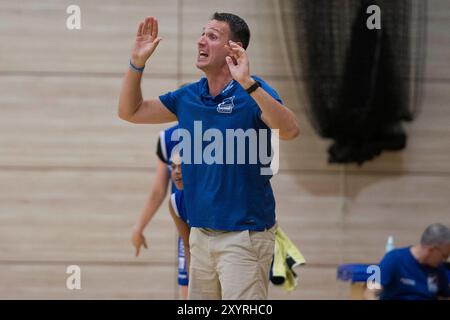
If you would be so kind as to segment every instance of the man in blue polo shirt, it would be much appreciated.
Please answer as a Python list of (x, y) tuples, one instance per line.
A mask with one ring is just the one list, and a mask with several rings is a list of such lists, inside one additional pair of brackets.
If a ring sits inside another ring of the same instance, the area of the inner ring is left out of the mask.
[(277, 93), (261, 78), (250, 75), (248, 57), (246, 51), (251, 36), (246, 22), (236, 15), (225, 13), (215, 13), (203, 29), (197, 43), (198, 51), (196, 65), (206, 75), (198, 81), (180, 89), (163, 95), (156, 99), (143, 100), (140, 88), (140, 83), (145, 64), (161, 40), (158, 36), (158, 22), (154, 17), (148, 17), (139, 25), (128, 71), (125, 76), (119, 102), (119, 116), (123, 119), (135, 123), (160, 123), (178, 120), (180, 125), (179, 136), (181, 148), (185, 204), (191, 230), (189, 242), (191, 255), (189, 293), (189, 299), (267, 299), (268, 276), (274, 248), (275, 202), (270, 183), (270, 156), (268, 162), (267, 155), (271, 150), (271, 130), (278, 130), (280, 139), (294, 139), (300, 133), (294, 113), (283, 105)]
[(380, 263), (380, 269), (381, 273), (380, 281), (382, 287), (380, 297), (381, 300), (429, 300), (436, 299), (440, 297), (450, 297), (450, 293), (448, 272), (444, 266), (444, 262), (449, 259), (450, 251), (450, 229), (444, 225), (437, 223), (429, 226), (423, 233), (421, 239), (420, 244), (409, 247), (395, 249), (387, 253)]

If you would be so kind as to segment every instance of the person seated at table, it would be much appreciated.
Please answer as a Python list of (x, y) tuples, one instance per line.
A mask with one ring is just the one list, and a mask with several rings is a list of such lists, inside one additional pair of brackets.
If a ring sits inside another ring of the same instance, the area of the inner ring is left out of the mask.
[(381, 289), (377, 290), (376, 294), (379, 294), (380, 300), (432, 300), (440, 298), (450, 298), (450, 292), (448, 272), (444, 264), (448, 259), (450, 254), (450, 229), (446, 226), (438, 222), (427, 227), (423, 233), (419, 244), (404, 248), (395, 249), (387, 253), (380, 263), (380, 281)]

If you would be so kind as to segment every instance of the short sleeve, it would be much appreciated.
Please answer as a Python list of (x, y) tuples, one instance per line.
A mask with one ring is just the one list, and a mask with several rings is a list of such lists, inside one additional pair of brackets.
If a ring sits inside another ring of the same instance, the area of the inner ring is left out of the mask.
[(255, 80), (260, 82), (262, 88), (270, 95), (276, 100), (282, 104), (283, 104), (283, 102), (276, 91), (276, 90), (269, 86), (265, 81), (260, 78), (256, 76), (252, 76)]
[(174, 114), (177, 115), (177, 106), (176, 92), (169, 92), (165, 94), (159, 96), (159, 98), (162, 104), (170, 111)]
[[(252, 76), (252, 78), (260, 83), (262, 88), (271, 96), (277, 101), (282, 104), (283, 104), (283, 102), (276, 91), (276, 90), (271, 87), (263, 80), (259, 77), (255, 76)], [(259, 119), (261, 119), (262, 110), (258, 107), (256, 110), (256, 114)]]
[(380, 282), (383, 287), (387, 287), (393, 280), (395, 275), (396, 262), (395, 257), (392, 253), (387, 253), (384, 257), (380, 263), (380, 274), (381, 272)]

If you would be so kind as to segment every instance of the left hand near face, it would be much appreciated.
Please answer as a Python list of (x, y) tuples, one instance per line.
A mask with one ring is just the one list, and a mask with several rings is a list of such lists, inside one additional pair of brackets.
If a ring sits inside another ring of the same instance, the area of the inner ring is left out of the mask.
[(245, 85), (252, 81), (249, 72), (249, 62), (247, 54), (244, 48), (243, 48), (236, 43), (230, 40), (229, 45), (225, 45), (230, 51), (228, 56), (226, 57), (226, 61), (228, 65), (232, 77), (242, 85), (247, 86)]

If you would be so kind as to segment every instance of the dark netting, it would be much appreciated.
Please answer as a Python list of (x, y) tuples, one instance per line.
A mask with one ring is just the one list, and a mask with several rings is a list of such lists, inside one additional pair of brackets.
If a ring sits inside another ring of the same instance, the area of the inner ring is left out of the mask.
[[(426, 0), (380, 0), (376, 1), (354, 0), (301, 0), (285, 1), (281, 0), (282, 18), (285, 24), (285, 30), (294, 28), (296, 41), (289, 41), (288, 48), (296, 73), (303, 81), (309, 101), (305, 107), (315, 129), (322, 137), (334, 139), (329, 149), (329, 163), (362, 163), (378, 155), (384, 150), (402, 150), (406, 145), (406, 135), (402, 125), (402, 121), (411, 121), (416, 115), (420, 102), (421, 82), (423, 78), (425, 54), (426, 22)], [(367, 20), (373, 13), (367, 13), (367, 8), (371, 5), (377, 5), (381, 11), (381, 29), (370, 30), (367, 26)]]

